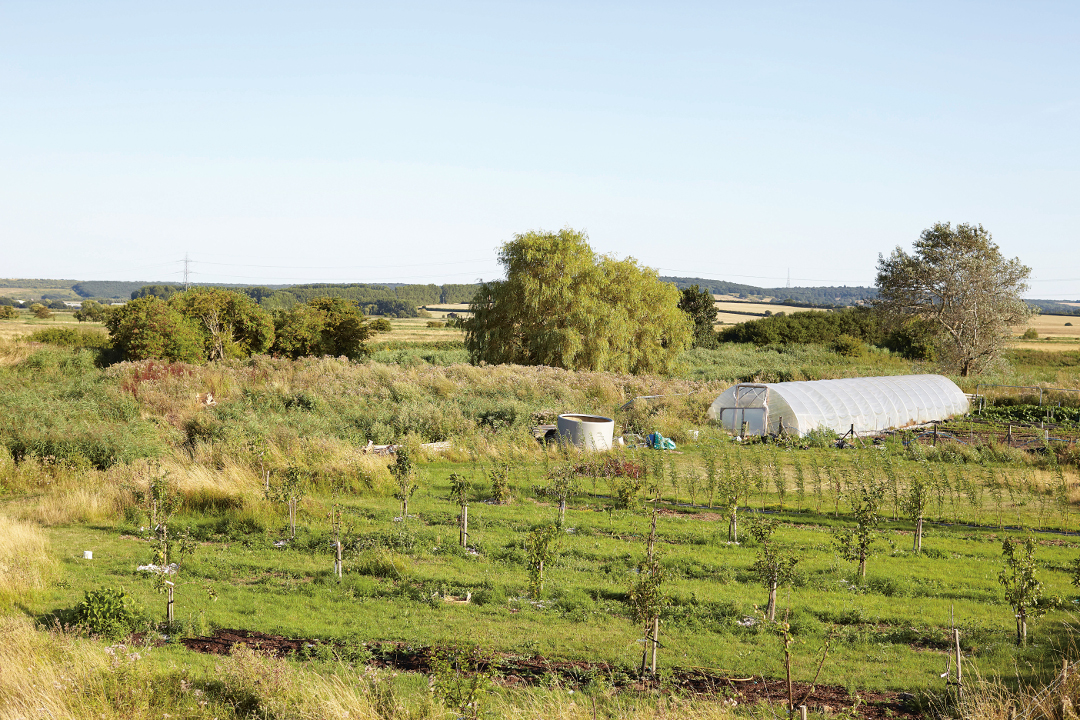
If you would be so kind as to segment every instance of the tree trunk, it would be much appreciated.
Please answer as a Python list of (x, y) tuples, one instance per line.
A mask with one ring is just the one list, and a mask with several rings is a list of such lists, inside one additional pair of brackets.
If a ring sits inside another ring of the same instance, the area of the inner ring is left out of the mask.
[(859, 551), (859, 572), (864, 580), (866, 576), (866, 549), (862, 546)]
[(408, 497), (403, 494), (402, 503), (402, 523), (407, 522), (408, 512)]
[(914, 543), (914, 549), (916, 553), (921, 552), (921, 545), (923, 530), (923, 519), (921, 515), (917, 519)]
[(1018, 645), (1025, 646), (1026, 644), (1027, 626), (1026, 621), (1026, 608), (1021, 608), (1017, 614)]
[(731, 514), (729, 524), (729, 538), (731, 542), (738, 542), (737, 513), (737, 507)]
[(772, 622), (775, 621), (776, 600), (777, 588), (777, 584), (774, 580), (770, 586), (767, 610), (768, 621)]
[(560, 497), (559, 511), (558, 522), (558, 526), (561, 528), (564, 524), (566, 508), (566, 501), (565, 497)]

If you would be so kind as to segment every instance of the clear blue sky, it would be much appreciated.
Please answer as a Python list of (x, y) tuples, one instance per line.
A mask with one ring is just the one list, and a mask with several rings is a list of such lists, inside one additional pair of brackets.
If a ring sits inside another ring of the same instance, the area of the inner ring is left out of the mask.
[(1018, 256), (1034, 269), (1032, 296), (1080, 299), (1080, 9), (1076, 3), (601, 3), (71, 2), (0, 2), (0, 277), (176, 280), (186, 251), (196, 280), (216, 282), (358, 281), (467, 282), (499, 276), (494, 250), (517, 231), (568, 226), (587, 230), (595, 250), (634, 258), (667, 274), (696, 275), (764, 285), (797, 284), (872, 284), (877, 254), (911, 242), (934, 221), (983, 223), (1008, 256)]

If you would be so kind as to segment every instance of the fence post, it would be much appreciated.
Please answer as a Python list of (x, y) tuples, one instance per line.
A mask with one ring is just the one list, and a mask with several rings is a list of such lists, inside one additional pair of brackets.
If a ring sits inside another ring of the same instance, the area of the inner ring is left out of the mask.
[(963, 702), (963, 697), (962, 670), (961, 661), (962, 656), (960, 647), (959, 630), (954, 628), (953, 633), (955, 645), (956, 665), (956, 676), (957, 694), (958, 702)]
[(166, 580), (167, 592), (167, 624), (171, 627), (174, 621), (174, 583)]

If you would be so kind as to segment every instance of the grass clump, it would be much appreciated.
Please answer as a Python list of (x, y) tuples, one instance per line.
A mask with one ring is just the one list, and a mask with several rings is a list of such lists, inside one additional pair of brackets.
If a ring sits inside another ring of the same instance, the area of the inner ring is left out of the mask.
[(49, 553), (47, 537), (37, 525), (0, 515), (0, 611), (9, 610), (17, 603), (25, 601), (30, 595), (45, 588), (56, 574), (56, 565)]

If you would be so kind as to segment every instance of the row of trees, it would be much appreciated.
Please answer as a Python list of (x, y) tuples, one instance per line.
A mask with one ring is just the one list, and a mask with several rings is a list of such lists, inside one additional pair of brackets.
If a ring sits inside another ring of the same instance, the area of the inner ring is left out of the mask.
[(786, 343), (822, 343), (877, 344), (916, 359), (937, 359), (948, 370), (964, 376), (988, 370), (1000, 356), (1012, 334), (1011, 328), (1027, 321), (1033, 310), (1022, 298), (1031, 271), (1016, 258), (1006, 259), (982, 225), (938, 223), (922, 233), (911, 255), (898, 247), (888, 258), (878, 257), (876, 298), (870, 307), (773, 317), (723, 330), (718, 337), (712, 328), (717, 314), (711, 293), (695, 284), (680, 291), (632, 259), (620, 260), (592, 252), (584, 233), (567, 228), (556, 233), (535, 231), (519, 234), (500, 248), (499, 259), (506, 271), (506, 279), (482, 284), (472, 300), (473, 317), (465, 321), (466, 345), (474, 362), (548, 365), (566, 368), (640, 373), (667, 372), (685, 347), (715, 347), (719, 342)]
[(268, 313), (246, 294), (218, 288), (202, 287), (173, 295), (167, 301), (152, 295), (135, 299), (122, 306), (107, 309), (84, 302), (83, 319), (101, 319), (107, 327), (117, 350), (128, 360), (155, 358), (196, 363), (249, 356), (266, 352), (290, 358), (313, 355), (344, 356), (354, 360), (366, 354), (366, 341), (379, 329), (367, 320), (356, 304), (341, 298), (320, 297), (286, 310)]

